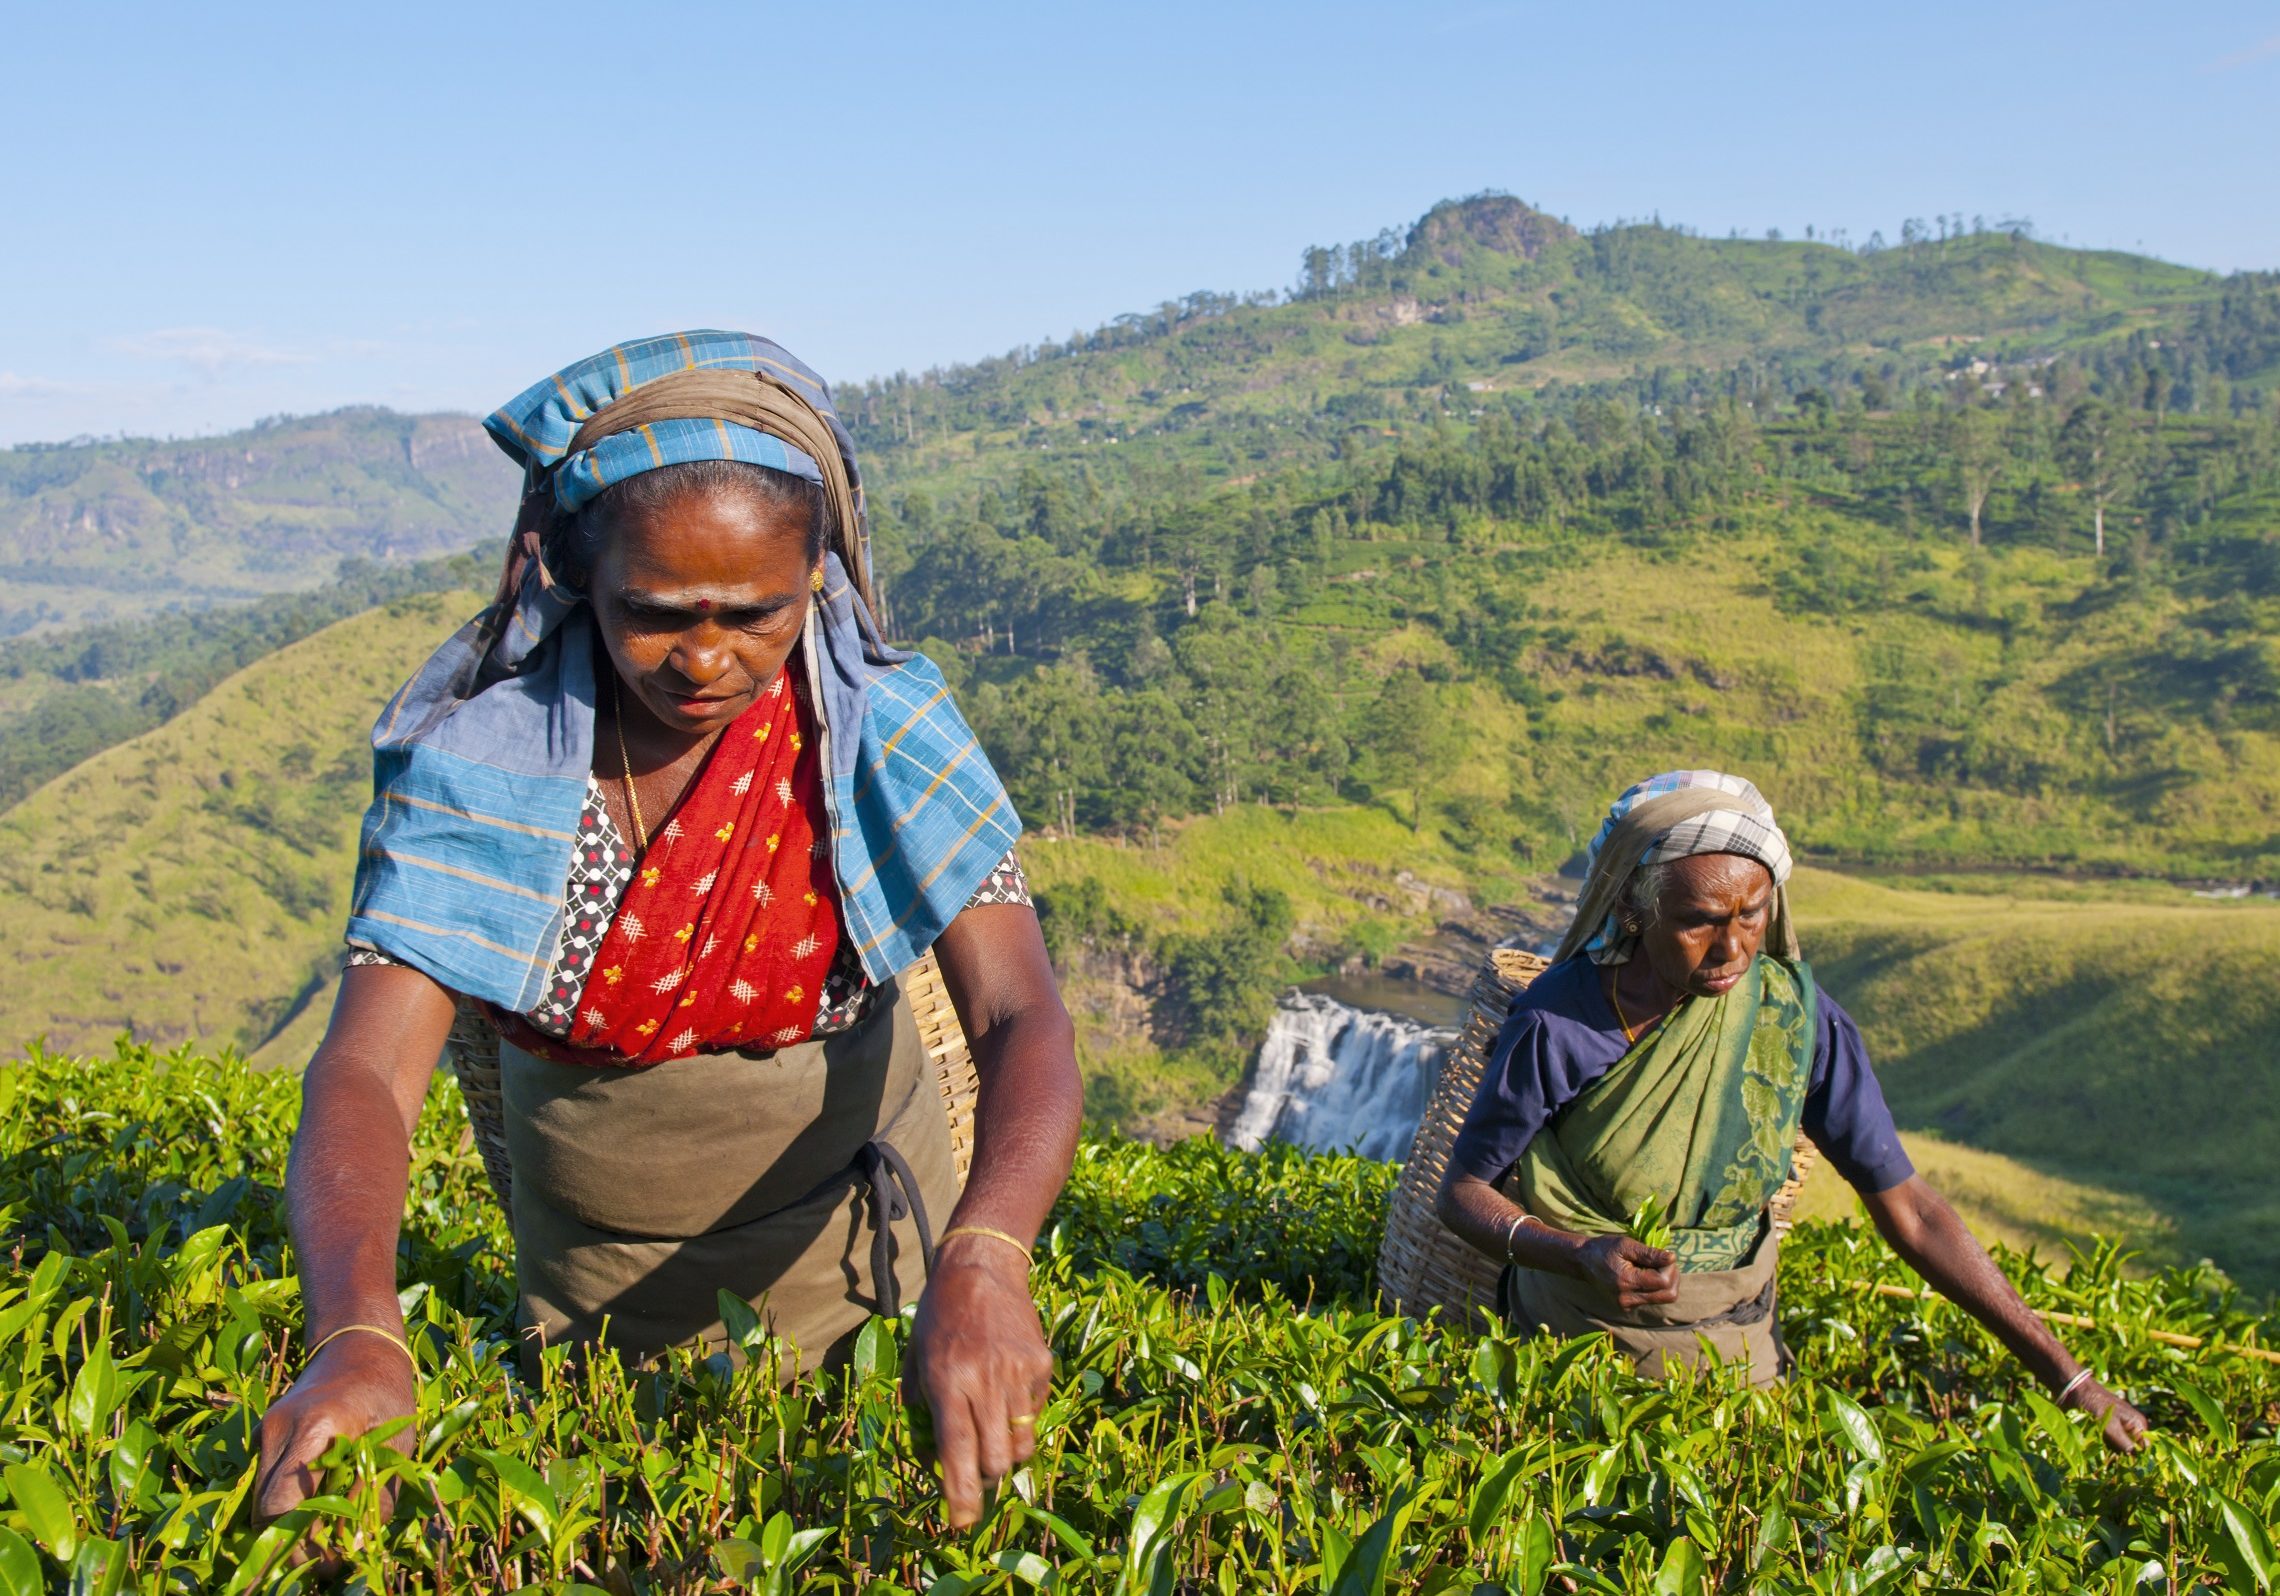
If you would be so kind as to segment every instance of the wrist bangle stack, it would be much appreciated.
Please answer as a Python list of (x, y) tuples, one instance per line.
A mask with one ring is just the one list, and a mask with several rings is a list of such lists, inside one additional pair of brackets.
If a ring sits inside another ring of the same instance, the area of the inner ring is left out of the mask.
[(963, 1234), (984, 1237), (1002, 1242), (1018, 1250), (1022, 1255), (1027, 1265), (1034, 1267), (1034, 1257), (1031, 1247), (1006, 1231), (983, 1225), (964, 1224), (951, 1227), (940, 1236), (937, 1246)]
[(310, 1347), (304, 1362), (312, 1361), (327, 1346), (341, 1337), (356, 1332), (364, 1332), (381, 1337), (402, 1352), (417, 1374), (417, 1361), (407, 1341), (382, 1326), (360, 1323), (352, 1323), (333, 1330)]
[(2093, 1378), (2092, 1372), (2084, 1366), (2056, 1393), (2055, 1404), (2062, 1406), (2072, 1394), (2084, 1384)]

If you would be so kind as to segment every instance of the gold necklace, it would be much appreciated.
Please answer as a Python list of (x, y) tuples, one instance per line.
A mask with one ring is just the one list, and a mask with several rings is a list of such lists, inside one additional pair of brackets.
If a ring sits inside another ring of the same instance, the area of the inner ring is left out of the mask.
[(1627, 1045), (1635, 1042), (1636, 1038), (1620, 1001), (1619, 992), (1619, 973), (1610, 975), (1608, 988), (1609, 996), (1614, 1008)]
[(622, 688), (620, 680), (613, 669), (613, 720), (621, 763), (621, 776), (636, 834), (637, 853), (645, 853), (648, 839), (637, 790), (632, 777), (626, 743), (623, 735)]

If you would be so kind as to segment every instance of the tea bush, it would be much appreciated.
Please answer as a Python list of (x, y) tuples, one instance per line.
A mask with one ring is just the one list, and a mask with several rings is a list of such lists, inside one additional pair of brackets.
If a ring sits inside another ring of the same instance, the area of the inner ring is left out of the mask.
[(2212, 1276), (2125, 1277), (2111, 1248), (2083, 1255), (2063, 1278), (2030, 1258), (2004, 1259), (2036, 1305), (2096, 1316), (2074, 1344), (2161, 1427), (2139, 1458), (2106, 1457), (2084, 1421), (2056, 1411), (1957, 1309), (1869, 1290), (1907, 1277), (1874, 1235), (1850, 1225), (1802, 1230), (1782, 1260), (1782, 1322), (1805, 1372), (1769, 1394), (1707, 1376), (1647, 1385), (1600, 1344), (1522, 1341), (1378, 1315), (1367, 1286), (1391, 1171), (1356, 1159), (1088, 1141), (1040, 1262), (1036, 1288), (1061, 1369), (1034, 1459), (972, 1532), (946, 1532), (895, 1389), (902, 1326), (874, 1322), (844, 1372), (777, 1387), (764, 1332), (747, 1324), (748, 1366), (684, 1356), (656, 1371), (551, 1362), (535, 1387), (513, 1372), (510, 1247), (446, 1086), (421, 1120), (400, 1274), (424, 1382), (407, 1458), (372, 1439), (334, 1446), (320, 1493), (275, 1526), (249, 1523), (256, 1418), (296, 1368), (299, 1302), (278, 1199), (297, 1082), (191, 1054), (124, 1046), (108, 1060), (33, 1057), (0, 1073), (0, 1231), (11, 1254), (0, 1307), (0, 1593), (312, 1589), (295, 1547), (332, 1554), (348, 1589), (936, 1592), (1540, 1591), (2253, 1589), (2270, 1581), (2280, 1485), (2280, 1366), (2153, 1342), (2152, 1327), (2242, 1344), (2275, 1331)]

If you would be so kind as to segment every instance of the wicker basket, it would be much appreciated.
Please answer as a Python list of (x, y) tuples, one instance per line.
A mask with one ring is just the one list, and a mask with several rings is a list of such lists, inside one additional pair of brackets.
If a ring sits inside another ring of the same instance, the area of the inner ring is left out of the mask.
[[(1496, 949), (1474, 985), (1467, 1022), (1445, 1062), (1391, 1199), (1378, 1264), (1379, 1293), (1389, 1310), (1419, 1316), (1436, 1307), (1453, 1316), (1484, 1324), (1493, 1320), (1499, 1266), (1441, 1225), (1436, 1210), (1453, 1143), (1472, 1102), (1512, 1000), (1549, 966), (1540, 956), (1512, 949)], [(1770, 1203), (1776, 1233), (1787, 1233), (1796, 1196), (1817, 1154), (1809, 1139), (1799, 1135), (1792, 1176)]]
[[(974, 1110), (979, 1081), (959, 1021), (936, 961), (931, 952), (901, 974), (898, 981), (912, 1006), (918, 1030), (948, 1113), (955, 1173), (963, 1187), (972, 1158)], [(512, 1169), (506, 1145), (499, 1059), (499, 1036), (479, 1004), (462, 999), (445, 1051), (462, 1094), (473, 1142), (481, 1154), (488, 1180), (502, 1207), (511, 1215)]]

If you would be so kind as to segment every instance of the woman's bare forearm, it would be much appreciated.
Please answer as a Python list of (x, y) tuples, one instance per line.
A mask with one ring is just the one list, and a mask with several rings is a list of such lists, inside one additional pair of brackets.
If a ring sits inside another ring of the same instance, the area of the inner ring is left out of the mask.
[(974, 1123), (975, 1144), (969, 1180), (950, 1223), (989, 1226), (1028, 1240), (1040, 1233), (1070, 1171), (1081, 1121), (1083, 1093), (1074, 1060), (1074, 1030), (1057, 1000), (1048, 1009), (1033, 1010), (992, 1027), (973, 1043), (979, 1084)]
[(289, 1223), (298, 1259), (306, 1323), (315, 1337), (343, 1324), (375, 1321), (390, 1329), (398, 1325), (396, 1255), (408, 1186), (409, 1146), (394, 1095), (380, 1077), (354, 1064), (333, 1065), (320, 1054), (304, 1083), (303, 1114), (288, 1167), (286, 1189)]
[(1039, 1233), (1070, 1172), (1082, 1113), (1082, 1086), (1074, 1055), (1074, 1031), (1063, 1004), (1033, 909), (1024, 904), (971, 905), (951, 923), (935, 946), (944, 980), (970, 1044), (979, 1081), (974, 1124), (975, 1145), (967, 1187), (949, 1223), (990, 1227), (1028, 1241)]
[(1888, 1191), (1862, 1195), (1873, 1220), (1894, 1250), (1932, 1286), (1977, 1318), (2034, 1374), (2055, 1390), (2074, 1377), (2080, 1365), (2030, 1308), (1952, 1208), (1928, 1183), (1915, 1176)]
[(399, 1326), (395, 1265), (409, 1178), (410, 1140), (452, 1013), (452, 999), (426, 977), (406, 968), (355, 967), (346, 972), (328, 1031), (304, 1075), (302, 1111), (287, 1169), (285, 1193), (303, 1294), (305, 1324), (314, 1338), (352, 1322)]
[(1525, 1216), (1525, 1210), (1476, 1176), (1452, 1174), (1444, 1184), (1437, 1211), (1443, 1223), (1469, 1245), (1491, 1258), (1550, 1273), (1576, 1276), (1582, 1272), (1580, 1253), (1589, 1237), (1560, 1230)]

